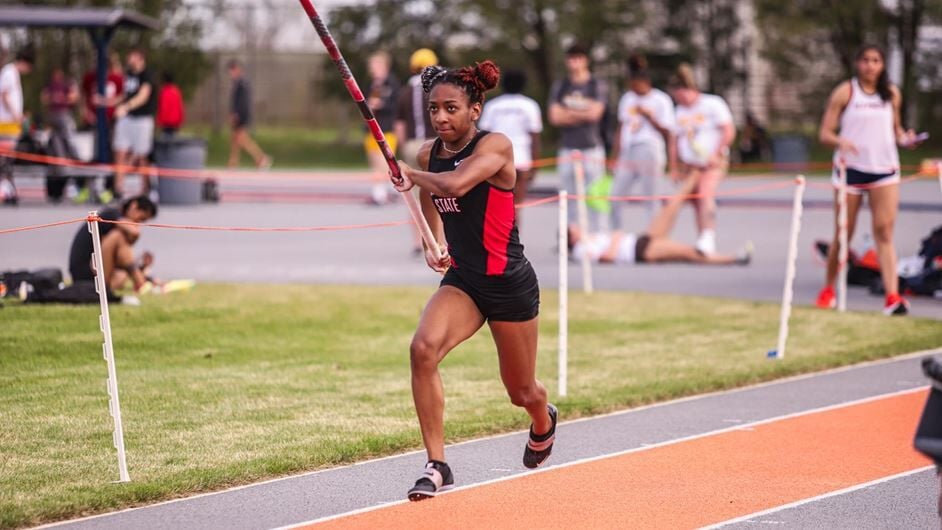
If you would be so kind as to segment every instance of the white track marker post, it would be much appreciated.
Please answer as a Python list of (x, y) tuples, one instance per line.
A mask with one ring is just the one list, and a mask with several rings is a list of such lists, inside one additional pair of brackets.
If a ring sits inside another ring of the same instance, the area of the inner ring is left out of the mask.
[(796, 264), (798, 252), (798, 240), (800, 232), (803, 209), (803, 198), (806, 186), (805, 176), (797, 176), (793, 204), (793, 208), (790, 233), (788, 246), (786, 270), (781, 309), (779, 334), (775, 352), (771, 357), (778, 359), (784, 358), (787, 339), (789, 332), (789, 321), (791, 313), (794, 293), (793, 287), (796, 274)]
[(838, 212), (838, 233), (839, 255), (838, 259), (839, 263), (837, 293), (838, 299), (837, 308), (839, 312), (846, 312), (846, 307), (849, 243), (848, 230), (847, 185), (846, 165), (842, 159), (839, 163)]
[(942, 162), (940, 162), (936, 164), (936, 166), (938, 179), (940, 186), (940, 190), (942, 190)]
[(558, 326), (559, 330), (558, 357), (558, 393), (561, 398), (567, 396), (568, 374), (568, 277), (569, 272), (568, 261), (568, 192), (560, 189), (558, 210), (559, 214), (558, 226), (559, 264), (559, 276), (558, 285), (559, 307)]
[(100, 322), (100, 327), (104, 336), (103, 351), (108, 369), (107, 387), (109, 396), (109, 410), (114, 422), (113, 442), (118, 454), (119, 482), (130, 482), (127, 466), (120, 406), (110, 320), (105, 279), (98, 218), (98, 212), (94, 211), (89, 213), (88, 229), (91, 234), (93, 243), (93, 253), (92, 257), (95, 271), (96, 290), (99, 295), (101, 309)]
[[(572, 154), (572, 160), (574, 171), (576, 189), (576, 193), (579, 197), (577, 204), (578, 223), (582, 237), (588, 237), (589, 233), (588, 210), (587, 204), (586, 189), (584, 166), (584, 158), (581, 151), (574, 151)], [(588, 252), (583, 252), (581, 262), (583, 281), (583, 289), (586, 294), (591, 294), (593, 291), (593, 283), (591, 263), (590, 257)]]

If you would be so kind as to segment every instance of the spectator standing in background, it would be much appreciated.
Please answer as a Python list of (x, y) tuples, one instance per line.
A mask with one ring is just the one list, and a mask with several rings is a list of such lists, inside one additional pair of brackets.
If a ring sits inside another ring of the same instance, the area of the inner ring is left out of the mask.
[(241, 150), (246, 150), (253, 159), (256, 166), (261, 169), (267, 169), (271, 167), (273, 161), (271, 157), (266, 154), (249, 135), (249, 127), (252, 121), (252, 115), (251, 110), (252, 104), (250, 86), (244, 76), (242, 65), (238, 60), (233, 59), (228, 64), (228, 71), (232, 81), (230, 115), (230, 122), (232, 127), (230, 155), (227, 166), (232, 169), (238, 167)]
[[(367, 103), (373, 112), (379, 127), (383, 130), (385, 138), (392, 152), (396, 153), (397, 137), (393, 130), (397, 112), (396, 106), (399, 83), (391, 73), (391, 56), (385, 52), (376, 52), (368, 58), (368, 69), (371, 81), (366, 97)], [(371, 172), (372, 187), (370, 201), (374, 205), (387, 204), (390, 185), (387, 176), (389, 170), (387, 162), (371, 133), (367, 130), (364, 140), (364, 147)]]
[(739, 147), (740, 161), (743, 163), (757, 163), (769, 160), (770, 144), (768, 133), (761, 125), (755, 116), (750, 111), (747, 115), (745, 124), (740, 133), (739, 138)]
[[(586, 188), (603, 175), (606, 155), (600, 125), (604, 117), (608, 98), (608, 85), (591, 74), (588, 49), (579, 44), (574, 44), (566, 50), (567, 77), (554, 83), (550, 90), (548, 119), (550, 124), (560, 129), (558, 165), (562, 186), (571, 194), (575, 194), (575, 176), (572, 156), (574, 151), (582, 151)], [(598, 213), (590, 209), (589, 231), (598, 231), (599, 225)], [(574, 224), (577, 217), (577, 208), (569, 208), (569, 224)]]
[[(618, 107), (619, 132), (614, 147), (614, 157), (616, 164), (611, 192), (614, 197), (631, 195), (636, 182), (641, 181), (643, 195), (654, 196), (658, 180), (664, 176), (665, 164), (669, 159), (672, 166), (677, 162), (673, 134), (675, 122), (673, 101), (666, 93), (652, 86), (645, 58), (637, 55), (629, 58), (629, 90), (621, 97)], [(625, 202), (613, 202), (611, 206), (611, 230), (624, 230), (622, 215)], [(650, 223), (654, 217), (657, 202), (650, 200), (644, 203), (646, 223)]]
[(514, 201), (518, 204), (524, 201), (529, 187), (535, 175), (534, 161), (540, 158), (540, 137), (543, 127), (540, 106), (536, 101), (522, 94), (527, 82), (526, 73), (520, 70), (507, 70), (503, 73), (502, 82), (503, 94), (487, 102), (484, 107), (478, 125), (480, 129), (505, 134), (511, 141), (517, 175), (514, 191)]
[(79, 99), (79, 91), (77, 86), (71, 79), (67, 77), (61, 68), (55, 68), (52, 72), (50, 79), (41, 92), (41, 100), (46, 108), (48, 122), (52, 130), (52, 137), (49, 144), (57, 146), (52, 149), (52, 155), (74, 159), (78, 158), (74, 144), (74, 137), (76, 125), (73, 113), (75, 106)]
[(146, 171), (148, 157), (153, 145), (154, 117), (156, 109), (156, 89), (152, 73), (147, 67), (145, 52), (137, 47), (127, 55), (127, 68), (124, 80), (124, 93), (120, 103), (115, 108), (115, 116), (116, 120), (113, 143), (115, 154), (115, 170), (114, 191), (117, 199), (126, 192), (124, 179), (128, 166), (135, 167), (141, 172), (142, 193), (146, 195), (150, 190), (149, 176)]
[[(13, 61), (3, 66), (0, 70), (0, 148), (11, 150), (15, 149), (17, 141), (21, 134), (24, 117), (23, 96), (21, 81), (21, 75), (26, 75), (32, 71), (34, 63), (34, 57), (32, 51), (28, 49), (24, 49), (17, 53)], [(12, 172), (13, 160), (7, 157), (0, 156), (0, 199), (5, 204), (17, 204), (18, 198), (12, 179)]]
[[(106, 105), (106, 117), (110, 128), (114, 120), (114, 107), (120, 100), (123, 93), (124, 81), (124, 73), (120, 55), (114, 51), (109, 57), (109, 69), (106, 76), (105, 99), (113, 103)], [(83, 76), (81, 90), (83, 100), (82, 111), (82, 122), (84, 127), (94, 127), (97, 122), (96, 104), (97, 96), (97, 70), (93, 69), (89, 71)]]
[(413, 75), (409, 79), (404, 87), (399, 91), (394, 129), (399, 145), (399, 158), (412, 167), (418, 167), (417, 155), (421, 147), (426, 141), (435, 137), (428, 110), (427, 97), (423, 89), (421, 79), (421, 73), (426, 67), (438, 65), (438, 58), (432, 50), (425, 48), (414, 51), (410, 58), (410, 70)]
[(677, 150), (679, 162), (679, 170), (685, 177), (694, 176), (698, 183), (694, 193), (701, 196), (693, 201), (696, 211), (696, 223), (699, 235), (695, 248), (706, 254), (713, 254), (716, 250), (716, 210), (715, 193), (728, 168), (730, 146), (735, 139), (736, 133), (731, 112), (726, 102), (719, 96), (700, 92), (689, 64), (680, 64), (670, 83), (673, 97), (676, 103), (677, 139)]
[(162, 75), (162, 84), (159, 92), (158, 101), (157, 124), (165, 135), (172, 136), (176, 134), (182, 126), (185, 119), (185, 109), (182, 93), (178, 86), (175, 84), (173, 74), (166, 70)]

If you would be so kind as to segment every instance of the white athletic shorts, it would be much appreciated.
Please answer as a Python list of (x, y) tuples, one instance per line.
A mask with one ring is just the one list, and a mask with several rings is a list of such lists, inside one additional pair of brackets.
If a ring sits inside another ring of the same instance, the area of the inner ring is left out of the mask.
[(154, 119), (150, 116), (134, 116), (128, 115), (117, 120), (114, 133), (113, 147), (115, 151), (125, 151), (137, 156), (147, 156), (151, 151), (153, 143)]

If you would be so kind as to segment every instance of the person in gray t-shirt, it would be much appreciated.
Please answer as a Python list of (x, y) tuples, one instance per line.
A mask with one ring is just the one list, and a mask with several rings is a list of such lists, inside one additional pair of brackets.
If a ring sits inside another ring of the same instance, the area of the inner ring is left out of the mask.
[[(606, 155), (602, 136), (601, 123), (605, 114), (609, 88), (605, 82), (592, 76), (587, 48), (575, 43), (566, 50), (567, 77), (554, 83), (550, 91), (548, 120), (550, 124), (560, 129), (559, 159), (558, 168), (562, 186), (572, 195), (576, 192), (572, 155), (576, 151), (581, 152), (587, 188), (604, 173)], [(597, 212), (590, 211), (590, 230), (599, 231), (599, 218)], [(572, 225), (576, 221), (577, 208), (569, 208), (569, 221)]]

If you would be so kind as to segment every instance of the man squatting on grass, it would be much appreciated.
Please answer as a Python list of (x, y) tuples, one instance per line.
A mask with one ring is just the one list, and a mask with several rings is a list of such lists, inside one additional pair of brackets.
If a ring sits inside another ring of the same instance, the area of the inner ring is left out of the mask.
[(449, 251), (438, 261), (426, 252), (428, 266), (445, 274), (439, 288), (424, 309), (410, 349), (413, 397), (428, 459), (424, 472), (407, 494), (414, 501), (430, 498), (454, 485), (453, 473), (445, 461), (443, 415), (444, 394), (438, 366), (448, 352), (473, 335), (487, 321), (497, 348), (501, 378), (513, 404), (526, 410), (532, 422), (523, 457), (524, 466), (532, 469), (542, 464), (553, 450), (557, 409), (547, 402), (547, 390), (535, 377), (538, 332), (539, 288), (536, 276), (519, 240), (513, 192), (517, 176), (511, 142), (504, 134), (477, 130), (485, 93), (497, 85), (500, 71), (492, 61), (450, 71), (436, 66), (426, 68), (422, 75), (423, 89), (429, 94), (428, 109), (437, 138), (424, 144), (418, 155), (419, 171), (401, 162), (402, 180), (392, 179), (397, 191), (406, 192), (418, 185), (423, 211), (438, 244)]
[[(99, 226), (105, 282), (109, 292), (120, 290), (129, 278), (133, 283), (135, 291), (140, 291), (149, 283), (142, 270), (151, 264), (153, 257), (145, 252), (141, 260), (136, 260), (132, 248), (140, 236), (140, 227), (136, 225), (117, 224), (100, 222)], [(92, 263), (93, 241), (87, 227), (83, 224), (77, 231), (70, 248), (69, 269), (73, 282), (94, 281), (95, 273)], [(157, 216), (157, 206), (144, 195), (126, 200), (120, 211), (113, 208), (107, 208), (98, 213), (103, 220), (144, 223)]]

